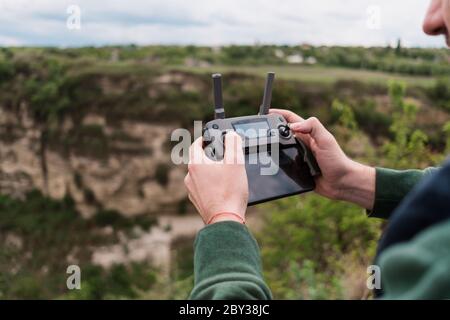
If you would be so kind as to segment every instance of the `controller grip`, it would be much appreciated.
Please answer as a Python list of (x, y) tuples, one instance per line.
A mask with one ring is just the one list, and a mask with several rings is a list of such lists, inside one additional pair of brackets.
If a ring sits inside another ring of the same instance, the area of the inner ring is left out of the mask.
[(300, 145), (303, 150), (304, 155), (303, 160), (307, 165), (310, 171), (311, 176), (315, 177), (321, 175), (321, 171), (316, 159), (315, 158), (310, 148), (308, 148), (301, 140), (297, 139), (296, 139), (298, 144)]

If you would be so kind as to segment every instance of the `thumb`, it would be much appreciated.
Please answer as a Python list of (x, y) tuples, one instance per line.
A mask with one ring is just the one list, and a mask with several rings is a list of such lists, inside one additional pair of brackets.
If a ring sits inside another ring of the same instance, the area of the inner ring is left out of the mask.
[(208, 164), (213, 163), (213, 161), (207, 157), (203, 149), (203, 138), (199, 136), (190, 147), (189, 150), (189, 163), (192, 164)]
[(224, 158), (225, 164), (244, 164), (244, 158), (242, 140), (241, 136), (236, 133), (232, 131), (226, 134), (225, 139), (225, 153)]

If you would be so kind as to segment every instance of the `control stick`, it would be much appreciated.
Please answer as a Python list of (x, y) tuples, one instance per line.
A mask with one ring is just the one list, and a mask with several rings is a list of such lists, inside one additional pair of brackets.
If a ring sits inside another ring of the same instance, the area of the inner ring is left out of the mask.
[(215, 115), (215, 119), (225, 119), (225, 111), (223, 103), (222, 84), (222, 75), (220, 74), (213, 74), (212, 76), (213, 80), (214, 102)]

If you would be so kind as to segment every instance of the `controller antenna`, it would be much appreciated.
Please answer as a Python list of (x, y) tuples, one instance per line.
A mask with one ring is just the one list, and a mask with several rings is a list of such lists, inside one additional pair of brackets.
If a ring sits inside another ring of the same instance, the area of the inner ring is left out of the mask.
[(275, 77), (275, 73), (273, 72), (269, 72), (267, 76), (264, 92), (263, 101), (261, 106), (260, 107), (259, 115), (266, 115), (269, 113), (270, 105), (271, 107), (272, 93), (273, 84)]
[(214, 98), (215, 119), (224, 119), (225, 117), (225, 111), (223, 103), (222, 86), (222, 75), (220, 74), (213, 74), (212, 77), (213, 80)]

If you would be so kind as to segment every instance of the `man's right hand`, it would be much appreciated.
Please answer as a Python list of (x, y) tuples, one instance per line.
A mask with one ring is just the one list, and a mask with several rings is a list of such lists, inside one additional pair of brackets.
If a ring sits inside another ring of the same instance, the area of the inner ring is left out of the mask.
[(359, 205), (366, 209), (372, 209), (374, 204), (375, 196), (375, 179), (376, 173), (374, 168), (360, 164), (348, 158), (342, 150), (334, 137), (321, 123), (317, 118), (304, 119), (291, 111), (279, 109), (271, 109), (269, 113), (274, 113), (282, 115), (287, 121), (291, 129), (295, 134), (297, 138), (301, 140), (310, 148), (314, 155), (323, 174), (316, 179), (316, 192), (321, 195), (334, 200), (341, 200), (351, 202)]

